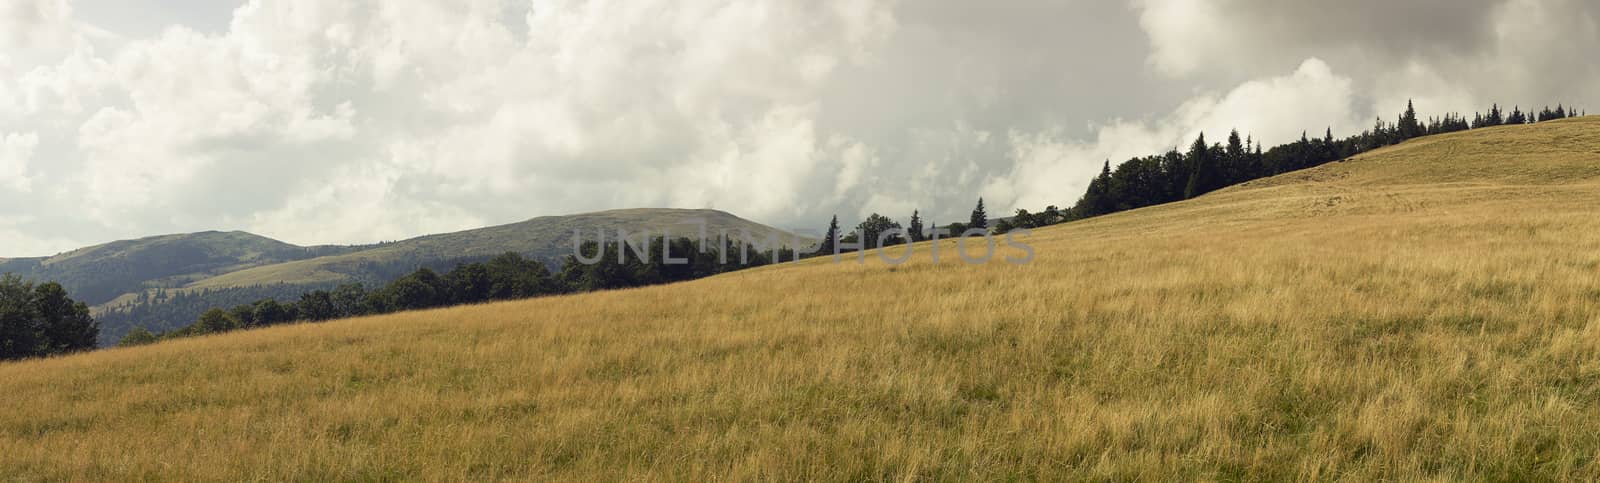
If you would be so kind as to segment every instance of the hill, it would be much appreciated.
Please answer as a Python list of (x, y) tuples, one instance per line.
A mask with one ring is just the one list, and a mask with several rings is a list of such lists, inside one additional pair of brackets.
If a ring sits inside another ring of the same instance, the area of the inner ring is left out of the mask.
[(1581, 119), (1425, 137), (1341, 162), (1222, 190), (1200, 198), (1037, 230), (1027, 241), (1038, 254), (1030, 264), (960, 264), (949, 241), (936, 265), (928, 243), (904, 266), (807, 260), (680, 284), (286, 327), (0, 366), (0, 446), (0, 473), (26, 479), (250, 479), (254, 480), (501, 479), (957, 480), (964, 479), (1207, 480), (1600, 480), (1600, 325), (1600, 118)]
[(698, 227), (682, 224), (689, 220), (704, 220), (711, 237), (726, 230), (733, 238), (746, 231), (761, 238), (774, 234), (784, 241), (795, 239), (790, 233), (743, 219), (723, 211), (680, 209), (629, 209), (574, 215), (541, 217), (518, 223), (453, 233), (421, 237), (345, 254), (244, 270), (200, 281), (186, 287), (192, 289), (214, 289), (271, 284), (304, 284), (383, 279), (398, 265), (409, 271), (429, 262), (488, 258), (511, 250), (553, 265), (572, 252), (572, 238), (575, 230), (581, 230), (585, 239), (594, 239), (596, 230), (603, 230), (612, 238), (620, 227), (635, 232), (648, 229), (659, 235), (662, 229), (671, 230), (678, 236), (697, 236)]
[(242, 304), (265, 298), (294, 299), (307, 290), (329, 289), (341, 283), (360, 282), (376, 287), (423, 266), (444, 271), (459, 263), (480, 261), (512, 250), (554, 266), (571, 251), (572, 230), (581, 229), (587, 239), (594, 239), (596, 229), (604, 229), (611, 238), (619, 227), (631, 232), (672, 230), (677, 234), (698, 236), (698, 227), (677, 225), (690, 220), (704, 220), (710, 237), (726, 230), (732, 237), (777, 235), (783, 240), (794, 240), (792, 234), (715, 210), (662, 209), (632, 209), (574, 215), (541, 217), (518, 223), (367, 246), (301, 247), (242, 232), (174, 235), (111, 243), (50, 258), (0, 262), (0, 273), (15, 272), (29, 279), (60, 281), (73, 294), (92, 304), (102, 323), (101, 345), (111, 345), (136, 326), (162, 332), (191, 324), (205, 310)]
[(210, 232), (169, 235), (114, 242), (76, 250), (51, 257), (0, 260), (0, 273), (14, 273), (25, 278), (60, 282), (78, 299), (92, 305), (104, 304), (124, 295), (158, 287), (178, 287), (224, 273), (340, 252), (354, 247), (302, 247), (244, 232)]

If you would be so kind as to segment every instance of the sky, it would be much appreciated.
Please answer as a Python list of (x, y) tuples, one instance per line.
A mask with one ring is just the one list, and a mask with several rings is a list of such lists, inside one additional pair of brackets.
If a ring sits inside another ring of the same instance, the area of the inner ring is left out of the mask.
[(777, 227), (820, 231), (834, 213), (847, 225), (876, 212), (904, 221), (916, 209), (933, 222), (962, 221), (980, 196), (994, 215), (1075, 202), (1102, 165), (1185, 145), (1202, 131), (1220, 139), (1231, 127), (1274, 145), (1331, 127), (1340, 136), (1358, 133), (1380, 116), (1391, 119), (1412, 99), (1423, 114), (1560, 103), (1599, 106), (1600, 3), (1589, 0), (1351, 0), (1340, 2), (1265, 0), (813, 0), (407, 0), (0, 0), (0, 257), (41, 256), (120, 239), (209, 230), (243, 230), (302, 245), (369, 243), (520, 221), (533, 217), (636, 207), (716, 208)]

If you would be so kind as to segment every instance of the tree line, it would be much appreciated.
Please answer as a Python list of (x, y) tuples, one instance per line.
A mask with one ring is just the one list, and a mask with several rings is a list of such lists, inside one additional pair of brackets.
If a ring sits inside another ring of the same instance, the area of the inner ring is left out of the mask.
[(53, 282), (36, 285), (23, 281), (20, 277), (8, 274), (0, 277), (0, 360), (13, 360), (65, 354), (96, 348), (99, 326), (90, 315), (86, 304), (72, 299), (60, 284)]
[(575, 255), (567, 255), (559, 271), (553, 273), (542, 263), (511, 251), (483, 262), (463, 263), (443, 274), (427, 267), (420, 268), (371, 291), (362, 283), (343, 284), (330, 290), (315, 290), (302, 293), (297, 300), (286, 302), (270, 297), (228, 308), (211, 308), (185, 327), (159, 334), (138, 326), (120, 340), (119, 346), (136, 346), (168, 339), (189, 337), (299, 322), (314, 322), (403, 311), (521, 299), (560, 294), (636, 287), (690, 280), (795, 258), (795, 250), (785, 247), (762, 247), (726, 239), (702, 244), (686, 238), (669, 239), (658, 237), (635, 241), (583, 242)]
[(160, 332), (179, 329), (193, 323), (199, 315), (214, 307), (229, 307), (249, 303), (266, 298), (275, 298), (281, 300), (293, 300), (303, 293), (316, 290), (331, 290), (339, 285), (334, 283), (319, 283), (315, 284), (272, 284), (255, 286), (182, 290), (159, 288), (140, 293), (131, 303), (105, 309), (95, 317), (102, 327), (100, 346), (113, 346), (134, 327), (142, 327), (148, 330)]
[[(130, 303), (106, 309), (96, 317), (102, 326), (100, 346), (116, 345), (120, 339), (137, 326), (158, 333), (176, 330), (188, 326), (210, 309), (218, 307), (234, 307), (269, 298), (280, 300), (297, 300), (301, 294), (320, 290), (329, 291), (339, 287), (339, 283), (278, 283), (252, 286), (182, 290), (159, 288), (142, 292)], [(465, 256), (447, 259), (421, 262), (363, 260), (331, 267), (332, 271), (339, 273), (351, 282), (359, 282), (367, 286), (380, 286), (423, 268), (444, 272), (457, 265), (486, 262), (493, 256)]]
[[(881, 248), (931, 240), (936, 230), (943, 239), (957, 237), (974, 228), (989, 233), (991, 221), (986, 211), (983, 198), (979, 198), (966, 223), (952, 223), (941, 228), (937, 223), (923, 220), (919, 210), (914, 210), (908, 223), (904, 226), (889, 217), (873, 212), (849, 232), (842, 234), (837, 215), (833, 216), (817, 250), (804, 255), (809, 257), (830, 256), (836, 253), (848, 253), (863, 249)], [(1000, 220), (1003, 225), (1007, 220)]]
[(1132, 158), (1113, 168), (1109, 159), (1076, 204), (1065, 211), (1051, 206), (1036, 214), (1020, 209), (1013, 218), (1000, 222), (1000, 229), (1040, 227), (1166, 203), (1191, 199), (1228, 186), (1317, 166), (1418, 137), (1503, 125), (1543, 122), (1581, 115), (1579, 111), (1563, 106), (1527, 114), (1516, 108), (1508, 115), (1496, 104), (1485, 113), (1476, 113), (1470, 121), (1462, 114), (1452, 113), (1423, 120), (1418, 115), (1413, 103), (1408, 102), (1406, 109), (1392, 123), (1378, 118), (1372, 128), (1354, 136), (1336, 140), (1330, 128), (1318, 139), (1303, 133), (1299, 140), (1267, 149), (1249, 137), (1241, 138), (1237, 130), (1231, 131), (1225, 143), (1209, 143), (1203, 133), (1183, 152), (1174, 149), (1163, 154)]
[[(1411, 101), (1392, 123), (1379, 117), (1370, 130), (1337, 140), (1329, 127), (1320, 138), (1303, 131), (1300, 140), (1268, 148), (1233, 129), (1224, 142), (1210, 143), (1203, 132), (1183, 152), (1176, 148), (1161, 154), (1132, 158), (1114, 167), (1108, 159), (1080, 199), (1067, 210), (1051, 205), (1036, 213), (1020, 208), (1010, 217), (989, 221), (981, 198), (967, 223), (952, 223), (944, 228), (956, 236), (973, 227), (1003, 233), (1018, 229), (1032, 229), (1166, 203), (1187, 200), (1236, 184), (1317, 166), (1418, 137), (1503, 125), (1528, 124), (1581, 116), (1587, 113), (1564, 105), (1527, 113), (1516, 107), (1508, 114), (1497, 104), (1469, 119), (1457, 112), (1421, 119)], [(877, 235), (903, 227), (898, 222), (874, 212), (847, 234), (841, 235), (836, 215), (830, 223), (818, 255), (834, 254), (833, 240), (837, 235), (840, 243), (855, 245), (866, 239), (868, 248), (876, 248)], [(910, 224), (904, 227), (907, 238), (887, 237), (883, 246), (928, 240), (930, 231), (940, 225), (929, 223), (925, 229), (918, 210), (913, 212)]]

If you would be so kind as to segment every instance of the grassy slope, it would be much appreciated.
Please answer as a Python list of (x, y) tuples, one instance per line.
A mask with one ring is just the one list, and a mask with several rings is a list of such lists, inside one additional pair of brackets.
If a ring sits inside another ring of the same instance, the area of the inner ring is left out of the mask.
[(1150, 478), (1177, 479), (1600, 479), (1600, 131), (1600, 118), (1446, 135), (1179, 203), (1042, 230), (1028, 240), (1039, 252), (1033, 265), (960, 266), (945, 245), (944, 264), (930, 264), (926, 244), (908, 266), (830, 265), (823, 260), (752, 270), (685, 284), (297, 326), (0, 366), (0, 474), (32, 478), (365, 479), (626, 478), (833, 479)]
[(364, 263), (415, 260), (444, 260), (464, 257), (497, 255), (509, 251), (519, 251), (541, 259), (555, 260), (571, 252), (571, 239), (574, 229), (580, 229), (589, 240), (595, 237), (595, 229), (604, 228), (614, 237), (616, 228), (625, 228), (635, 232), (648, 228), (653, 230), (670, 229), (680, 236), (686, 236), (697, 227), (676, 225), (689, 219), (704, 219), (713, 238), (720, 230), (727, 230), (731, 236), (738, 237), (743, 229), (761, 237), (776, 231), (785, 242), (793, 235), (716, 210), (658, 209), (633, 209), (564, 216), (542, 217), (519, 223), (447, 234), (427, 236), (348, 254), (261, 267), (203, 280), (191, 285), (190, 289), (237, 287), (278, 283), (321, 283), (345, 280)]

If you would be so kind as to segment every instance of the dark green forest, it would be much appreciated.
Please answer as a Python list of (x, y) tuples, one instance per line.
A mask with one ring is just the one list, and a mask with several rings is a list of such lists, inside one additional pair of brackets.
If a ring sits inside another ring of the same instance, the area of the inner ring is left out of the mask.
[(11, 360), (58, 355), (96, 348), (99, 325), (90, 315), (86, 304), (72, 300), (62, 286), (54, 282), (33, 285), (14, 275), (0, 276), (0, 360)]

